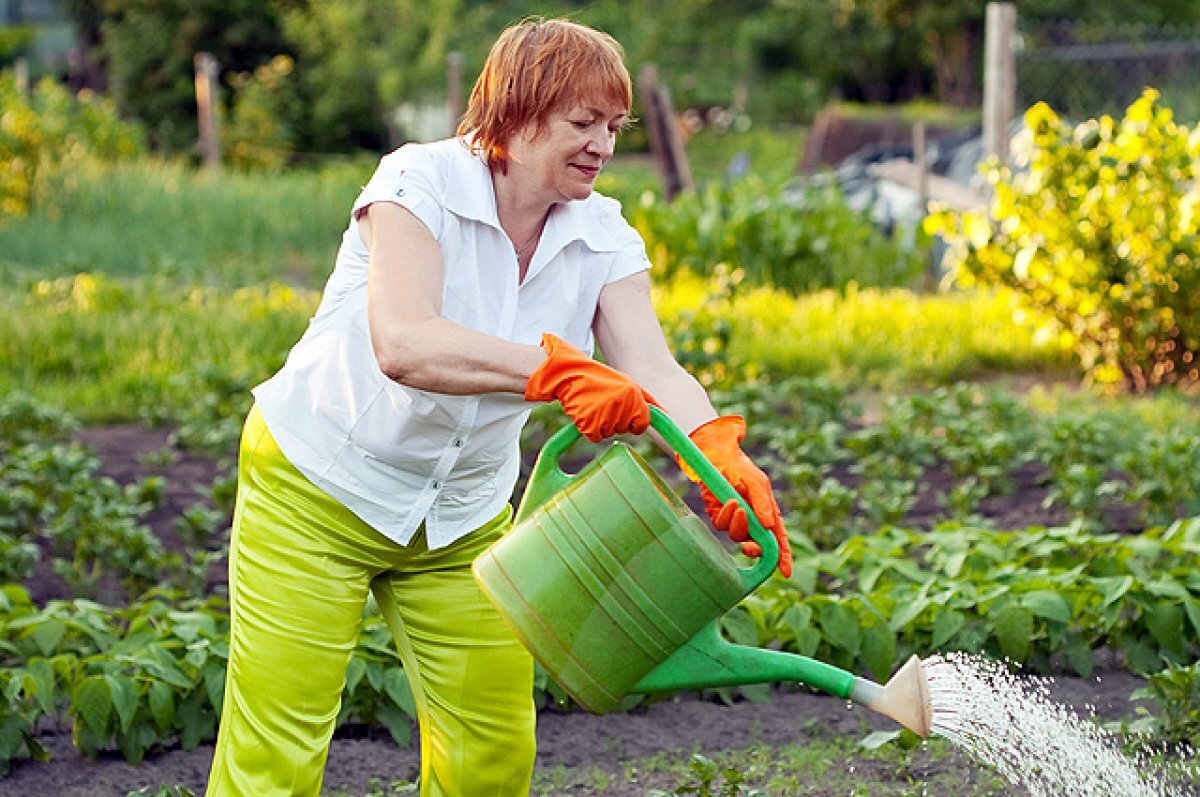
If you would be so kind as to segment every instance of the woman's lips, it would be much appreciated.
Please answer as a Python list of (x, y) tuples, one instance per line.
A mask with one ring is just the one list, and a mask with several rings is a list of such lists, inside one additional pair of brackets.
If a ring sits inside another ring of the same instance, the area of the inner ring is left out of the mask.
[(573, 167), (580, 171), (589, 178), (595, 178), (598, 174), (600, 170), (600, 166), (589, 166), (578, 164), (572, 164)]

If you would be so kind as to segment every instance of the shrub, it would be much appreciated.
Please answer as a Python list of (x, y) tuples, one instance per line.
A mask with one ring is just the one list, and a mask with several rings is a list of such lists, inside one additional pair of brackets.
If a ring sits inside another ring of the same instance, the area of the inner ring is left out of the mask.
[(1194, 305), (1200, 283), (1200, 133), (1176, 124), (1155, 90), (1147, 89), (1119, 122), (1106, 116), (1072, 127), (1041, 102), (1026, 113), (1027, 131), (1014, 140), (1015, 163), (1026, 169), (1010, 168), (992, 160), (985, 167), (995, 192), (989, 215), (941, 213), (930, 216), (925, 229), (943, 234), (949, 244), (951, 260), (963, 284), (1005, 285), (1017, 291), (1026, 310), (1048, 320), (1048, 327), (1067, 335), (1090, 382), (1142, 392), (1169, 383), (1200, 384), (1200, 317)]
[(238, 73), (230, 77), (234, 95), (229, 124), (221, 132), (229, 163), (237, 168), (248, 171), (279, 171), (286, 165), (294, 149), (295, 132), (291, 122), (296, 113), (297, 98), (290, 79), (294, 64), (288, 56), (279, 55), (255, 69), (253, 73)]
[(11, 74), (0, 75), (0, 106), (5, 110), (0, 117), (0, 216), (27, 214), (36, 200), (48, 197), (53, 178), (68, 175), (85, 158), (115, 159), (139, 154), (144, 149), (140, 129), (120, 120), (113, 103), (87, 90), (75, 96), (49, 78), (38, 83), (28, 97), (20, 90)]
[(648, 253), (658, 269), (668, 276), (684, 270), (706, 275), (716, 264), (726, 263), (743, 272), (749, 284), (779, 287), (796, 293), (821, 288), (843, 288), (850, 284), (889, 287), (911, 285), (924, 267), (921, 254), (882, 234), (848, 205), (836, 189), (812, 187), (797, 197), (751, 176), (732, 183), (714, 181), (695, 193), (682, 194), (669, 204), (652, 198), (630, 211), (631, 221), (646, 240)]

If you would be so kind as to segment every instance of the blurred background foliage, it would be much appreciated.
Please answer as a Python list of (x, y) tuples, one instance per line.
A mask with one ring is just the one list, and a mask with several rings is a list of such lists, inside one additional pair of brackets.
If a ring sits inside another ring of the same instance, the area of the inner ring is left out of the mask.
[[(111, 91), (123, 115), (143, 123), (152, 149), (183, 152), (193, 146), (195, 125), (192, 54), (203, 49), (221, 63), (225, 105), (233, 111), (233, 125), (271, 125), (267, 145), (292, 157), (382, 149), (398, 143), (390, 115), (399, 104), (444, 100), (448, 92), (446, 58), (455, 51), (464, 59), (459, 90), (465, 93), (483, 62), (488, 46), (505, 26), (530, 15), (566, 16), (608, 31), (624, 45), (632, 72), (653, 61), (674, 93), (677, 108), (731, 107), (766, 125), (806, 123), (829, 100), (893, 103), (922, 98), (963, 108), (979, 103), (985, 5), (934, 0), (671, 0), (340, 0), (336, 3), (307, 0), (59, 0), (78, 30), (85, 63), (101, 66), (87, 73), (93, 89)], [(1119, 6), (1071, 0), (1022, 0), (1020, 15), (1027, 22), (1068, 18), (1079, 21), (1185, 25), (1200, 22), (1200, 5), (1190, 0), (1152, 0)], [(0, 39), (0, 62), (19, 45)], [(631, 135), (626, 144), (636, 148), (645, 140)]]

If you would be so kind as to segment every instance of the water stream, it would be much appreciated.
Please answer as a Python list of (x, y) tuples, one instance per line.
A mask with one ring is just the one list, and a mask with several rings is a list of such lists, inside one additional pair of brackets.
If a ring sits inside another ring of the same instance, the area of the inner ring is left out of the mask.
[(1139, 754), (1125, 754), (1118, 739), (1107, 732), (1091, 718), (1080, 715), (1050, 698), (1049, 680), (1014, 676), (1003, 663), (976, 656), (952, 654), (935, 656), (923, 661), (933, 713), (933, 731), (991, 767), (1012, 784), (1024, 788), (1031, 797), (1196, 797), (1200, 792), (1184, 783), (1182, 776), (1190, 767), (1192, 779), (1197, 775), (1195, 751), (1182, 750), (1164, 765)]

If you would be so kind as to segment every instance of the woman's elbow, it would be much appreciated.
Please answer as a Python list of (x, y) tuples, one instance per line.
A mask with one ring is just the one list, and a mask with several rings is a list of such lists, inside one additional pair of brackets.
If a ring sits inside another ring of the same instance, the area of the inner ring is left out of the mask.
[(413, 387), (419, 387), (421, 375), (427, 367), (422, 356), (422, 347), (416, 345), (411, 336), (392, 331), (390, 334), (377, 331), (372, 336), (373, 353), (381, 372), (392, 381)]

